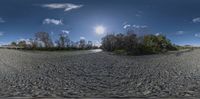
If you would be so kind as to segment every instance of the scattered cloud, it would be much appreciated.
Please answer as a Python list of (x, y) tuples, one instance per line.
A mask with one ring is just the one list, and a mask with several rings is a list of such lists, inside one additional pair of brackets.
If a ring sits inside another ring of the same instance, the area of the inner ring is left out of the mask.
[(8, 45), (12, 42), (0, 42), (0, 46), (7, 45)]
[(147, 26), (145, 25), (134, 25), (131, 27), (136, 28), (147, 28)]
[(53, 3), (49, 4), (44, 4), (40, 6), (51, 9), (64, 9), (64, 11), (69, 11), (75, 9), (77, 9), (83, 7), (83, 5), (79, 5), (70, 3)]
[(70, 32), (71, 31), (66, 30), (62, 30), (62, 34), (61, 32), (62, 36), (67, 37)]
[(154, 35), (158, 36), (162, 34), (163, 33), (157, 33)]
[(123, 26), (128, 24), (127, 20), (126, 22), (125, 20), (122, 25), (123, 25)]
[(200, 33), (196, 33), (195, 35), (194, 33), (194, 36), (200, 38)]
[(43, 24), (48, 24), (61, 25), (63, 24), (62, 20), (53, 19), (47, 18), (45, 20), (44, 18)]
[(0, 36), (3, 36), (4, 34), (4, 32), (0, 32)]
[(125, 29), (129, 28), (127, 27), (131, 27), (131, 25), (130, 24), (127, 24), (122, 27)]
[(139, 10), (138, 9), (135, 15), (137, 17), (141, 17), (143, 13), (143, 11)]
[(96, 46), (100, 47), (102, 45), (101, 42), (96, 40), (94, 43), (94, 46)]
[(143, 25), (134, 25), (126, 24), (122, 27), (125, 29), (130, 28), (140, 29), (143, 28), (147, 28), (149, 26)]
[(54, 32), (51, 32), (51, 35), (54, 35)]
[(200, 21), (200, 17), (196, 17), (198, 18), (194, 18), (193, 21), (192, 19), (193, 23), (199, 23)]
[(177, 31), (176, 34), (180, 35), (184, 34), (184, 31)]
[(0, 23), (5, 23), (5, 20), (4, 19), (0, 17)]
[(84, 40), (86, 38), (84, 37), (80, 37), (81, 40)]
[(68, 34), (71, 32), (67, 30), (62, 30), (63, 33)]
[(137, 17), (139, 17), (143, 15), (137, 14), (134, 15)]

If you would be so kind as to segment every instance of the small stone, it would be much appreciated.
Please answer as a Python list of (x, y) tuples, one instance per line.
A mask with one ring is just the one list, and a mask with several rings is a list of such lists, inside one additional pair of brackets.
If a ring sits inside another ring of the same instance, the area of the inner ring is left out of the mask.
[(188, 93), (183, 96), (191, 96), (191, 94), (188, 94)]
[(137, 87), (141, 86), (142, 83), (141, 82), (137, 84)]
[(151, 91), (147, 90), (142, 93), (145, 95), (147, 95), (151, 93)]

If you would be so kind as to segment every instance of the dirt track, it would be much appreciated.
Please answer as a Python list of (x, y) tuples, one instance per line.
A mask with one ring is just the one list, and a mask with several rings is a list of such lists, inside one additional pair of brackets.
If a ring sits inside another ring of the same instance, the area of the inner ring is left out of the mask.
[(179, 56), (175, 53), (163, 55), (134, 56), (119, 56), (110, 54), (106, 52), (101, 52), (95, 53), (90, 51), (70, 53), (68, 52), (38, 52), (23, 51), (0, 49), (0, 96), (5, 97), (9, 96), (10, 97), (16, 96), (27, 97), (97, 97), (150, 97), (155, 96), (162, 97), (189, 96), (193, 96), (200, 97), (200, 50), (196, 50), (188, 52), (182, 53)]

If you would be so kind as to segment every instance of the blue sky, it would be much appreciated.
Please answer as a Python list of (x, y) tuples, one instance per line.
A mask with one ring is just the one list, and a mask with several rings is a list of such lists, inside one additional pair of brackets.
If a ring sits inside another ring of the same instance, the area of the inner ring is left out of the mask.
[[(38, 32), (43, 31), (50, 33), (53, 39), (56, 39), (59, 33), (63, 32), (67, 32), (73, 41), (77, 41), (81, 38), (85, 38), (87, 40), (91, 40), (95, 42), (100, 41), (103, 36), (107, 33), (114, 33), (118, 33), (125, 32), (125, 27), (147, 28), (148, 32), (146, 33), (157, 34), (162, 34), (167, 36), (173, 43), (183, 45), (187, 44), (196, 45), (200, 45), (200, 1), (198, 0), (0, 0), (0, 43), (7, 43), (12, 41), (16, 41), (22, 39), (28, 39), (34, 37), (34, 33)], [(96, 34), (94, 28), (98, 26), (102, 26), (106, 28), (105, 31), (106, 33), (101, 35)]]

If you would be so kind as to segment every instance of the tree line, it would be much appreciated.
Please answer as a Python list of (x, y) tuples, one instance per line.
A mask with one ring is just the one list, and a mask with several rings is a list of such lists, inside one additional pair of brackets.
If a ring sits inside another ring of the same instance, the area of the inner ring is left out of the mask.
[(102, 49), (106, 51), (114, 52), (120, 54), (134, 55), (138, 55), (153, 54), (166, 52), (170, 50), (177, 50), (177, 49), (176, 45), (172, 44), (169, 39), (168, 39), (163, 35), (157, 35), (149, 34), (141, 36), (135, 35), (137, 34), (133, 31), (127, 31), (127, 33), (109, 34), (102, 38)]
[(98, 47), (94, 45), (92, 41), (87, 41), (84, 39), (80, 39), (80, 41), (75, 42), (71, 40), (70, 39), (68, 34), (67, 33), (63, 33), (59, 34), (59, 35), (58, 39), (54, 42), (49, 34), (50, 33), (44, 32), (37, 32), (36, 34), (35, 32), (35, 37), (28, 40), (29, 41), (23, 40), (22, 40), (18, 42), (13, 42), (9, 45), (13, 46), (17, 46), (20, 47), (24, 49), (30, 49), (47, 50), (65, 50), (69, 49), (67, 50), (74, 49), (91, 49), (98, 48)]
[[(163, 35), (157, 35), (149, 34), (141, 36), (136, 35), (136, 34), (133, 30), (129, 30), (125, 33), (109, 34), (105, 36), (102, 38), (101, 47), (103, 50), (117, 53), (121, 54), (134, 55), (138, 55), (153, 54), (166, 52), (172, 50), (177, 50), (178, 47), (176, 45), (172, 44), (170, 40), (168, 39)], [(69, 50), (74, 49), (72, 50), (81, 49), (89, 49), (100, 48), (96, 46), (95, 46), (92, 41), (87, 41), (84, 39), (80, 39), (80, 41), (76, 42), (74, 42), (70, 39), (68, 34), (64, 33), (59, 34), (59, 35), (58, 39), (54, 42), (48, 32), (37, 32), (36, 34), (35, 32), (35, 37), (29, 40), (28, 42), (24, 40), (17, 42), (12, 42), (11, 45), (21, 47), (21, 48), (33, 50), (33, 49), (44, 50)]]

